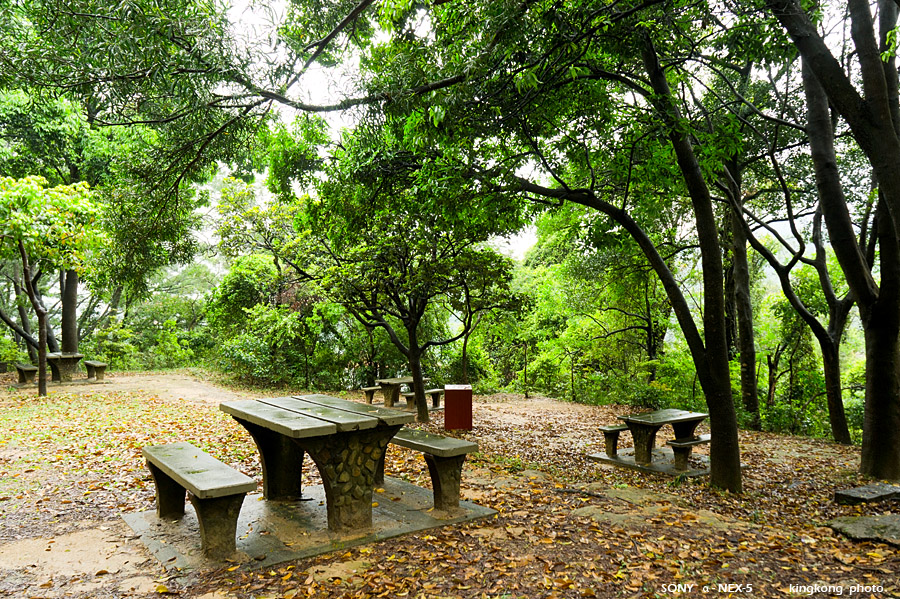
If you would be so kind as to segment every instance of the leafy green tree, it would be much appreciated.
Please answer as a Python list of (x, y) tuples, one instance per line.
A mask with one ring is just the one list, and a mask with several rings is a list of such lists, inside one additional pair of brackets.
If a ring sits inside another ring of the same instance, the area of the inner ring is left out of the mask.
[[(763, 7), (783, 26), (803, 60), (804, 85), (808, 112), (807, 127), (818, 189), (830, 241), (860, 312), (866, 340), (866, 405), (860, 471), (876, 478), (900, 479), (900, 318), (900, 195), (900, 126), (900, 97), (894, 40), (899, 8), (890, 0), (877, 1), (877, 29), (871, 3), (853, 0), (835, 5), (846, 10), (852, 28), (852, 59), (844, 60), (843, 47), (832, 49), (826, 36), (823, 7), (812, 6), (810, 15), (797, 0), (766, 0)], [(874, 218), (877, 223), (873, 239), (859, 239), (835, 157), (832, 109), (848, 126), (850, 134), (865, 155), (879, 188)]]
[(62, 269), (77, 272), (85, 268), (91, 251), (103, 242), (95, 225), (100, 213), (100, 207), (93, 202), (90, 190), (85, 183), (48, 188), (46, 180), (40, 177), (29, 177), (22, 179), (0, 178), (0, 222), (5, 223), (0, 231), (1, 250), (7, 254), (19, 255), (27, 293), (38, 319), (39, 341), (39, 393), (46, 396), (47, 311), (37, 295), (36, 287), (44, 269)]
[[(317, 257), (317, 284), (366, 326), (383, 329), (408, 362), (420, 421), (429, 420), (423, 381), (422, 358), (427, 350), (463, 339), (476, 323), (477, 314), (509, 305), (510, 262), (484, 244), (493, 234), (514, 232), (522, 224), (520, 209), (498, 194), (491, 202), (472, 202), (458, 191), (463, 187), (451, 180), (433, 181), (434, 156), (417, 156), (398, 150), (395, 135), (402, 134), (386, 125), (373, 131), (357, 131), (354, 137), (346, 137), (326, 180), (319, 185), (319, 199), (307, 203), (297, 222), (300, 235), (315, 239), (319, 246)], [(429, 310), (443, 315), (438, 319), (459, 323), (457, 330), (444, 337), (429, 336), (423, 328)]]

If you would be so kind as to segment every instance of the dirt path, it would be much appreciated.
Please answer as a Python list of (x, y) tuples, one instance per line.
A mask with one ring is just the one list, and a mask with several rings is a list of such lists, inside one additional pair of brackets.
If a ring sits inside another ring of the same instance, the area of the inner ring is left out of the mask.
[[(0, 573), (7, 573), (0, 581), (0, 596), (17, 597), (23, 589), (41, 588), (41, 598), (86, 597), (125, 597), (158, 596), (173, 583), (167, 581), (172, 577), (161, 567), (121, 519), (83, 520), (56, 526), (42, 518), (43, 531), (29, 530), (34, 534), (23, 534), (7, 543), (0, 544)], [(235, 392), (186, 374), (172, 373), (115, 373), (101, 383), (50, 384), (49, 396), (60, 394), (133, 393), (168, 401), (216, 405), (223, 401), (260, 396), (259, 392)], [(561, 420), (591, 422), (597, 411), (587, 406), (562, 403), (540, 397), (526, 400), (515, 395), (496, 395), (489, 399), (478, 398), (476, 429), (489, 423), (499, 445), (513, 443), (530, 429), (552, 427)], [(0, 401), (36, 394), (36, 388), (13, 389), (14, 375), (7, 373), (1, 381)], [(17, 457), (17, 448), (0, 446), (0, 465)], [(494, 484), (490, 472), (471, 470), (472, 480)], [(527, 446), (522, 444), (515, 458), (525, 464), (530, 458)], [(196, 596), (205, 599), (225, 597), (216, 591)], [(481, 493), (470, 492), (469, 499), (481, 499)]]
[[(64, 385), (52, 384), (48, 385), (48, 393), (92, 393), (108, 391), (146, 393), (166, 400), (216, 404), (225, 401), (253, 396), (249, 394), (239, 394), (186, 374), (172, 373), (158, 373), (114, 374), (108, 375), (103, 383), (91, 383), (75, 381)], [(33, 388), (11, 390), (7, 388), (6, 394), (37, 393)], [(12, 386), (14, 380), (14, 375), (6, 374), (2, 382)], [(0, 398), (5, 394), (0, 391)]]
[[(229, 390), (186, 373), (114, 374), (107, 383), (50, 386), (50, 401), (38, 400), (33, 387), (23, 391), (7, 388), (14, 375), (0, 375), (0, 413), (8, 427), (0, 429), (0, 598), (97, 599), (176, 596), (193, 599), (246, 599), (306, 597), (372, 597), (388, 591), (393, 596), (478, 598), (483, 597), (660, 597), (665, 584), (753, 583), (753, 596), (772, 598), (789, 595), (790, 584), (882, 584), (886, 590), (870, 597), (900, 596), (895, 574), (900, 565), (898, 549), (877, 543), (850, 543), (824, 525), (835, 516), (880, 513), (891, 506), (844, 507), (831, 501), (835, 489), (857, 486), (859, 450), (822, 441), (765, 433), (741, 432), (744, 492), (741, 497), (712, 491), (702, 482), (647, 475), (597, 464), (585, 458), (604, 446), (597, 425), (614, 423), (626, 406), (589, 406), (512, 394), (474, 397), (473, 430), (456, 434), (479, 443), (479, 454), (466, 461), (462, 484), (463, 497), (499, 511), (493, 519), (406, 536), (402, 543), (388, 541), (256, 571), (225, 568), (193, 572), (187, 581), (165, 571), (119, 517), (122, 511), (153, 509), (153, 488), (140, 457), (140, 446), (174, 437), (213, 443), (244, 471), (259, 478), (260, 466), (251, 441), (242, 429), (214, 408), (218, 402), (270, 393)], [(422, 487), (429, 482), (420, 454), (388, 451), (391, 471)], [(443, 413), (434, 411), (428, 430), (443, 432)], [(107, 411), (126, 415), (110, 423)], [(118, 425), (130, 417), (130, 428)]]

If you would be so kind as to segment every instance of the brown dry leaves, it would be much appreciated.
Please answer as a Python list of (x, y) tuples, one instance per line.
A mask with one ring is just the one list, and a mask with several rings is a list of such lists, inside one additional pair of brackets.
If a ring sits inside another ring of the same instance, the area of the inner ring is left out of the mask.
[[(705, 585), (714, 596), (729, 596), (784, 597), (791, 584), (880, 585), (885, 589), (875, 597), (897, 596), (900, 558), (895, 547), (871, 543), (856, 544), (833, 534), (824, 523), (840, 515), (885, 513), (891, 505), (839, 506), (830, 501), (834, 490), (863, 483), (855, 473), (858, 451), (820, 441), (757, 433), (742, 434), (745, 493), (738, 497), (711, 490), (702, 480), (680, 481), (599, 466), (584, 457), (603, 448), (597, 425), (611, 423), (628, 408), (580, 406), (546, 400), (508, 396), (476, 399), (474, 430), (458, 435), (478, 442), (482, 450), (465, 463), (463, 497), (498, 510), (498, 515), (483, 521), (438, 529), (268, 569), (227, 568), (194, 574), (188, 581), (166, 581), (169, 595), (244, 599), (320, 597), (645, 597), (698, 596)], [(140, 445), (182, 439), (193, 442), (257, 477), (259, 465), (250, 438), (215, 409), (164, 401), (147, 395), (105, 393), (88, 396), (56, 396), (50, 400), (10, 397), (0, 408), (0, 470), (5, 478), (0, 493), (4, 535), (35, 536), (75, 506), (80, 518), (113, 519), (120, 510), (152, 508), (152, 488), (140, 457)], [(421, 455), (392, 446), (385, 470), (422, 486), (431, 484)], [(440, 412), (427, 429), (443, 433)], [(0, 586), (0, 596), (11, 596)]]

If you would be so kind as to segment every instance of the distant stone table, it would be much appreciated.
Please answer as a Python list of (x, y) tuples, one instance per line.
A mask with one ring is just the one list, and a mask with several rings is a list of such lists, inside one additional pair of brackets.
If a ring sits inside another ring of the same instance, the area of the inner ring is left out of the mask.
[(47, 362), (51, 369), (52, 375), (52, 380), (56, 382), (68, 382), (72, 381), (74, 372), (78, 362), (83, 358), (83, 355), (78, 353), (53, 353), (47, 355)]

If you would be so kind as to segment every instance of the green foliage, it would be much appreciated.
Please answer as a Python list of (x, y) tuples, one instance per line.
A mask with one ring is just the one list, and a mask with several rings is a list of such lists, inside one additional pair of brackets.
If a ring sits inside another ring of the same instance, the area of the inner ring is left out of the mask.
[(11, 364), (17, 362), (22, 361), (24, 354), (15, 342), (15, 341), (4, 334), (0, 334), (0, 363), (4, 363)]
[(143, 367), (140, 357), (139, 349), (132, 341), (135, 335), (132, 329), (123, 325), (120, 321), (113, 321), (106, 327), (95, 331), (93, 335), (82, 343), (81, 349), (84, 354), (94, 359), (106, 362), (112, 370), (131, 370)]
[(101, 213), (100, 207), (92, 201), (92, 195), (86, 183), (48, 187), (47, 181), (41, 177), (28, 177), (18, 180), (6, 177), (0, 180), (0, 242), (7, 255), (15, 253), (19, 244), (33, 262), (40, 260), (49, 268), (85, 270), (90, 253), (104, 242), (103, 234), (95, 225)]
[(207, 300), (207, 320), (214, 329), (227, 331), (245, 328), (245, 310), (253, 308), (258, 304), (269, 303), (277, 292), (278, 274), (271, 258), (263, 255), (256, 254), (238, 258)]
[(161, 368), (174, 368), (188, 365), (194, 355), (187, 341), (179, 338), (176, 321), (170, 319), (165, 321), (156, 335), (156, 343), (149, 349), (154, 358), (154, 364)]

